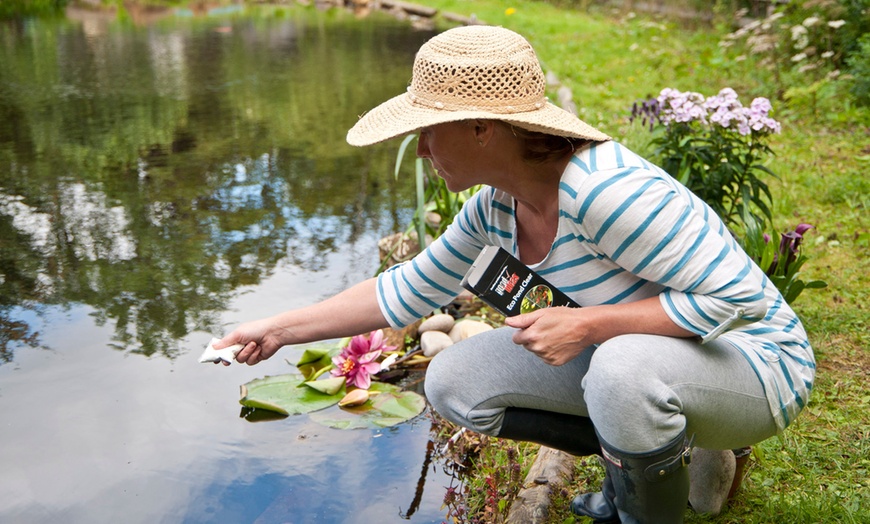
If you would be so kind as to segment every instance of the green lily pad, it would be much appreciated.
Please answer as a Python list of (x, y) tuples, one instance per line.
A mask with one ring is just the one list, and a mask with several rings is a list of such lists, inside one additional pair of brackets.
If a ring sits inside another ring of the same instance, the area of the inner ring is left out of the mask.
[(331, 395), (323, 393), (311, 387), (298, 387), (305, 381), (304, 377), (294, 374), (276, 375), (253, 380), (242, 386), (240, 404), (249, 407), (270, 410), (286, 415), (307, 413), (326, 408), (335, 404), (344, 397), (344, 388)]
[(376, 393), (363, 405), (350, 408), (340, 408), (336, 406), (326, 410), (311, 414), (311, 418), (318, 423), (330, 427), (340, 429), (373, 429), (393, 426), (411, 419), (422, 413), (425, 408), (425, 399), (420, 395), (411, 391), (404, 391), (399, 387), (389, 384), (377, 382), (373, 382), (369, 390)]

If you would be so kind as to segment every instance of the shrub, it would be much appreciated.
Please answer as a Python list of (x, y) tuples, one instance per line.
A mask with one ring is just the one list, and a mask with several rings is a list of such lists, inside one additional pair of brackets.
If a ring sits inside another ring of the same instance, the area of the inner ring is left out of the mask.
[(749, 108), (742, 106), (734, 89), (725, 88), (715, 96), (706, 98), (699, 93), (678, 91), (667, 87), (658, 97), (634, 105), (631, 120), (642, 119), (657, 135), (651, 142), (654, 148), (652, 159), (711, 206), (730, 227), (739, 226), (741, 217), (748, 213), (765, 221), (772, 220), (770, 208), (771, 195), (768, 186), (761, 178), (765, 175), (776, 175), (762, 163), (766, 156), (773, 153), (767, 144), (767, 136), (780, 132), (780, 123), (769, 116), (772, 104), (765, 98), (755, 98)]
[(870, 106), (870, 32), (861, 37), (858, 43), (858, 50), (849, 57), (847, 61), (853, 78), (853, 84), (851, 88), (851, 92), (859, 105), (866, 106)]
[(678, 91), (666, 87), (657, 98), (636, 103), (632, 109), (631, 121), (639, 119), (653, 132), (659, 133), (651, 142), (654, 148), (651, 158), (701, 198), (722, 217), (749, 256), (762, 268), (780, 291), (787, 302), (792, 303), (804, 289), (826, 287), (823, 281), (805, 282), (799, 278), (799, 272), (807, 258), (799, 251), (803, 236), (812, 226), (802, 223), (793, 230), (782, 234), (778, 247), (770, 241), (772, 236), (764, 231), (772, 220), (769, 203), (772, 199), (768, 186), (760, 177), (766, 174), (776, 176), (761, 163), (766, 155), (773, 154), (767, 143), (768, 135), (781, 132), (781, 124), (769, 116), (772, 104), (765, 98), (755, 98), (748, 108), (741, 105), (734, 89), (724, 88), (715, 96), (706, 98), (699, 93)]

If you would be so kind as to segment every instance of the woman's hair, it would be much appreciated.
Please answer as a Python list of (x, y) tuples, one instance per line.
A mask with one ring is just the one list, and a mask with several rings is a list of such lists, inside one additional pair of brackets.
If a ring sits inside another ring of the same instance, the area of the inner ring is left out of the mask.
[(579, 138), (561, 136), (532, 131), (501, 121), (496, 122), (507, 127), (511, 133), (523, 143), (524, 147), (522, 155), (524, 160), (532, 164), (538, 164), (564, 157), (593, 142), (592, 140)]

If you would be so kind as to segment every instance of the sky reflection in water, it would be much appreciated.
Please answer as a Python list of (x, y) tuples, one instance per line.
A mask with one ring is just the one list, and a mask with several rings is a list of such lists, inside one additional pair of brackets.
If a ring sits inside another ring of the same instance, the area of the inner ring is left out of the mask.
[[(206, 17), (164, 16), (147, 27), (100, 13), (76, 13), (67, 20), (34, 20), (0, 26), (0, 248), (0, 329), (3, 333), (0, 364), (0, 522), (289, 522), (298, 523), (441, 522), (443, 489), (450, 481), (439, 464), (425, 465), (430, 426), (427, 417), (382, 431), (339, 431), (320, 426), (304, 415), (255, 424), (240, 417), (239, 385), (259, 377), (289, 372), (303, 349), (291, 348), (257, 367), (202, 365), (196, 359), (209, 339), (237, 323), (310, 303), (371, 275), (377, 266), (377, 240), (408, 224), (412, 187), (390, 175), (396, 145), (359, 151), (344, 144), (344, 131), (360, 112), (404, 89), (414, 52), (428, 36), (388, 19), (356, 21), (348, 14), (291, 8), (279, 12), (255, 11)], [(426, 472), (422, 499), (413, 506), (422, 472)]]

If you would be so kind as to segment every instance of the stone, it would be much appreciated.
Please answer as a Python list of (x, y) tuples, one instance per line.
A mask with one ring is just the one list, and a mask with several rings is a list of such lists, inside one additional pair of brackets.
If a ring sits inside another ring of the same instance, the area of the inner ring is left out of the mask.
[(700, 514), (718, 515), (724, 507), (735, 475), (736, 463), (734, 453), (730, 450), (711, 450), (695, 447), (692, 453), (692, 459), (688, 467), (690, 479), (689, 501), (694, 511)]
[(480, 333), (492, 330), (493, 327), (484, 322), (473, 320), (459, 320), (449, 332), (450, 337), (454, 342), (458, 342)]
[(419, 334), (429, 331), (439, 331), (448, 334), (455, 324), (455, 320), (450, 314), (439, 313), (441, 314), (436, 314), (424, 320), (420, 325), (418, 329)]
[(429, 357), (433, 357), (445, 348), (450, 346), (454, 343), (450, 336), (443, 332), (439, 331), (426, 331), (421, 334), (420, 343), (424, 356)]

